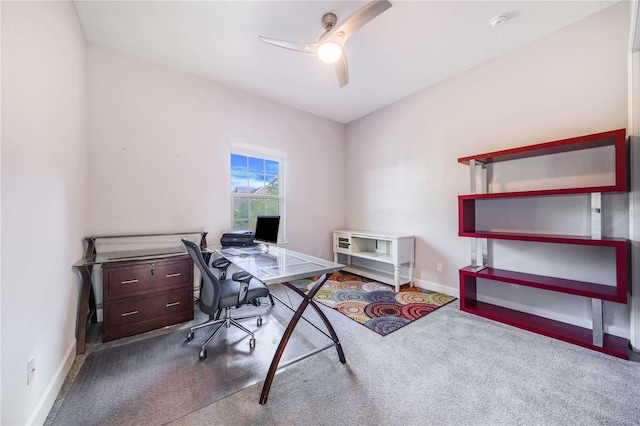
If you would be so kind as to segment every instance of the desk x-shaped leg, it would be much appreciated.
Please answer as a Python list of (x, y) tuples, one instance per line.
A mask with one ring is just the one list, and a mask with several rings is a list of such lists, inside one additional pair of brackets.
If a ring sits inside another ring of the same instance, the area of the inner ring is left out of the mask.
[(302, 301), (289, 323), (282, 337), (269, 369), (267, 376), (265, 380), (260, 398), (260, 404), (266, 404), (271, 385), (279, 365), (282, 356), (288, 342), (298, 322), (302, 317), (304, 312), (309, 305), (313, 307), (324, 323), (330, 334), (330, 339), (334, 342), (327, 346), (298, 357), (289, 361), (281, 367), (294, 363), (309, 356), (334, 346), (336, 348), (340, 362), (344, 364), (346, 361), (340, 342), (331, 324), (328, 319), (312, 299), (327, 279), (326, 273), (318, 279), (312, 288), (306, 294), (302, 291), (289, 283), (282, 283), (302, 297)]

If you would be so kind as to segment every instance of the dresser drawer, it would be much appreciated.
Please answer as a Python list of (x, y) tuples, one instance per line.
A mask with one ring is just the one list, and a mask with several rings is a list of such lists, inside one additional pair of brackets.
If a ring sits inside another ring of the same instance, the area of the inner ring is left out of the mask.
[(116, 299), (150, 292), (159, 291), (193, 285), (193, 262), (188, 258), (157, 261), (107, 265), (103, 266), (103, 276), (104, 298), (105, 302)]
[(185, 288), (142, 297), (109, 303), (104, 305), (104, 314), (105, 334), (109, 334), (109, 329), (126, 326), (166, 317), (191, 313), (191, 317), (193, 317), (193, 294), (191, 288)]

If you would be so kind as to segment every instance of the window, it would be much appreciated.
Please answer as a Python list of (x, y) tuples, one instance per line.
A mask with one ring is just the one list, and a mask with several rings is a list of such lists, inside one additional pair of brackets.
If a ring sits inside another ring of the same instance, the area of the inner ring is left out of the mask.
[(282, 211), (284, 211), (283, 182), (284, 155), (232, 147), (230, 159), (232, 209), (232, 229), (237, 230), (250, 230), (255, 229), (257, 215), (281, 215), (281, 229), (285, 228)]

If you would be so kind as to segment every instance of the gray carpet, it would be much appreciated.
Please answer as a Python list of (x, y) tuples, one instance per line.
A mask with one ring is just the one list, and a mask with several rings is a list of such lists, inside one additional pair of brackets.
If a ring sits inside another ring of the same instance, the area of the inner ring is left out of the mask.
[(345, 352), (347, 364), (341, 365), (334, 351), (327, 351), (295, 365), (275, 377), (267, 405), (258, 405), (261, 385), (252, 386), (170, 424), (179, 425), (536, 425), (640, 425), (640, 364), (619, 359), (461, 312), (456, 301), (383, 338), (330, 309), (322, 308), (336, 328)]
[[(551, 425), (640, 425), (640, 363), (619, 359), (461, 312), (456, 301), (384, 337), (372, 332), (332, 309), (321, 307), (336, 329), (345, 352), (347, 364), (340, 363), (334, 350), (325, 351), (291, 366), (276, 375), (267, 404), (258, 405), (264, 375), (259, 375), (255, 384), (184, 415), (157, 413), (138, 424), (206, 425)], [(326, 340), (318, 332), (302, 322), (294, 335), (320, 347)], [(173, 407), (191, 403), (189, 399), (203, 397), (186, 390), (180, 394), (166, 392), (163, 404)], [(95, 393), (87, 394), (78, 406), (90, 412), (96, 399), (102, 400), (101, 388), (110, 384), (97, 382)], [(270, 314), (281, 323), (286, 323), (291, 314), (277, 304)], [(184, 371), (196, 364), (197, 354), (173, 366), (178, 371)], [(144, 402), (142, 397), (128, 405), (133, 411), (120, 419), (127, 423)], [(100, 420), (112, 424), (123, 424), (110, 416)], [(228, 359), (228, 367), (243, 357), (238, 354)], [(90, 413), (88, 422), (72, 421), (66, 424), (94, 424)], [(187, 388), (201, 386), (197, 383), (186, 383)], [(164, 344), (156, 350), (167, 350)]]
[[(236, 328), (224, 329), (207, 347), (207, 358), (199, 362), (200, 347), (215, 328), (198, 329), (192, 342), (185, 342), (187, 331), (182, 330), (92, 352), (86, 358), (51, 425), (101, 425), (112, 424), (125, 425), (160, 424), (183, 416), (263, 380), (284, 329), (275, 317), (267, 314), (263, 319), (263, 325), (258, 329), (253, 318), (241, 322), (255, 333), (257, 343), (254, 349), (250, 349), (248, 336)], [(289, 359), (304, 353), (313, 347), (302, 338), (293, 337), (289, 342), (283, 360)], [(237, 314), (244, 314), (246, 310), (255, 308), (243, 308)]]

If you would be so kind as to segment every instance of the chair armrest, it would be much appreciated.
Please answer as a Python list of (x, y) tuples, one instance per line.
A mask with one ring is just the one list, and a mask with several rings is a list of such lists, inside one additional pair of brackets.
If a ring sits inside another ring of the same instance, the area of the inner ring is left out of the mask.
[(219, 258), (211, 262), (211, 267), (215, 268), (219, 270), (219, 278), (222, 280), (226, 278), (226, 276), (227, 268), (231, 265), (230, 261), (224, 258)]
[(245, 271), (237, 271), (239, 272), (235, 272), (232, 276), (233, 281), (245, 281), (248, 283), (253, 277), (251, 274)]
[(249, 283), (254, 277), (250, 274), (245, 271), (238, 271), (232, 275), (232, 280), (236, 281), (240, 283), (239, 304), (246, 303), (246, 298), (248, 291)]

